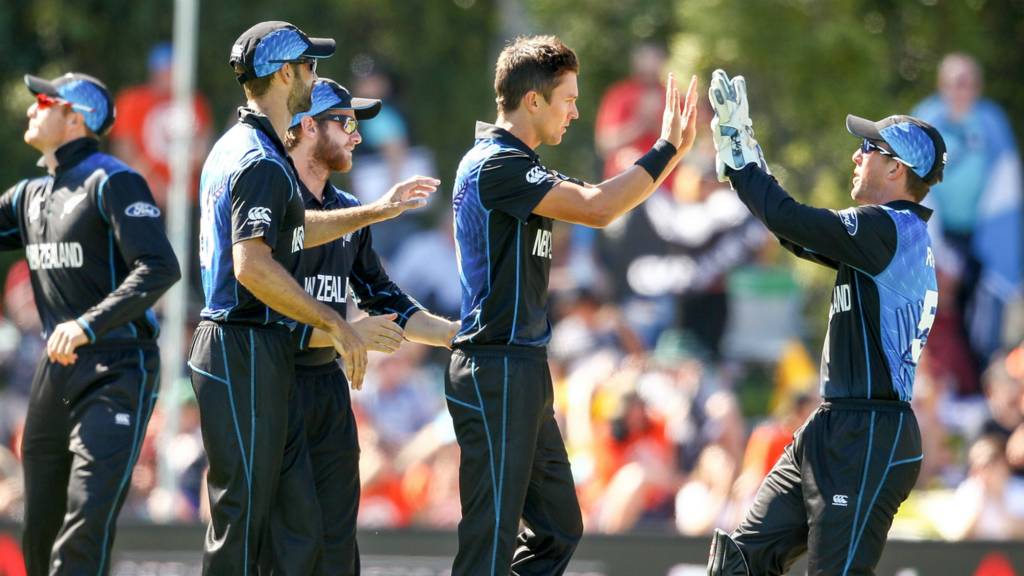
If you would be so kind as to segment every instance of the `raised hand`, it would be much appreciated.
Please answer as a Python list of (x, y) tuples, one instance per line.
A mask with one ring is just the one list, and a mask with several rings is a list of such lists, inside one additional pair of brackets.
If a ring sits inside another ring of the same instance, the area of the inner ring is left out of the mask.
[(395, 216), (407, 210), (422, 207), (426, 205), (430, 197), (436, 190), (440, 183), (439, 179), (423, 176), (416, 176), (396, 184), (377, 201), (395, 211)]
[(677, 154), (684, 154), (691, 149), (696, 136), (696, 130), (697, 76), (692, 76), (684, 101), (680, 96), (674, 74), (670, 73), (666, 85), (666, 103), (663, 115), (661, 137), (671, 143), (677, 150)]
[(709, 88), (709, 97), (715, 115), (711, 122), (712, 135), (717, 150), (716, 167), (719, 181), (727, 181), (726, 166), (737, 171), (750, 163), (754, 163), (770, 173), (761, 148), (755, 139), (749, 112), (745, 79), (740, 75), (730, 80), (724, 70), (718, 69), (713, 72)]

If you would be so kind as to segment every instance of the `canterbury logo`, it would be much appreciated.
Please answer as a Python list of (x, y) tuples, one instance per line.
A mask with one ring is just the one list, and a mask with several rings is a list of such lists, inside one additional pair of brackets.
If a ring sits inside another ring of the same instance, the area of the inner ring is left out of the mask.
[(156, 218), (161, 215), (160, 209), (155, 205), (145, 202), (140, 201), (129, 205), (125, 210), (125, 214), (130, 217), (145, 217)]
[(270, 209), (265, 207), (252, 207), (248, 212), (248, 219), (250, 223), (257, 224), (264, 224), (269, 225), (271, 222), (271, 217), (272, 213)]
[(537, 184), (541, 182), (549, 176), (549, 173), (543, 168), (539, 166), (534, 166), (536, 167), (531, 168), (526, 175), (526, 179), (528, 183), (533, 184)]
[(833, 495), (832, 500), (832, 506), (848, 507), (848, 495), (840, 495), (836, 494), (838, 495)]

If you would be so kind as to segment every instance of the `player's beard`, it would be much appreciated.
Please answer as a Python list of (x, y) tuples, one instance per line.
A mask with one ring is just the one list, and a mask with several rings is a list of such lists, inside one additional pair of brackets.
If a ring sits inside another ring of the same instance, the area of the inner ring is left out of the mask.
[(351, 169), (352, 163), (351, 155), (347, 153), (343, 146), (333, 140), (326, 134), (326, 130), (320, 129), (318, 133), (317, 141), (312, 152), (312, 158), (314, 162), (321, 166), (325, 167), (332, 172), (347, 172)]
[(312, 85), (306, 85), (301, 81), (301, 77), (296, 74), (296, 81), (293, 85), (292, 89), (289, 93), (287, 103), (289, 114), (293, 115), (309, 111), (312, 105), (311, 99)]

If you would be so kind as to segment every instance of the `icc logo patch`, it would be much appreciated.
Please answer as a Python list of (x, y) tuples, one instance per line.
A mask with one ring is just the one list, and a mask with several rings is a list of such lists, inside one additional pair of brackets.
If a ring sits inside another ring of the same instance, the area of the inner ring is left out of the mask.
[(858, 228), (858, 218), (856, 210), (853, 208), (849, 208), (836, 212), (846, 229), (849, 235), (852, 236), (856, 235)]

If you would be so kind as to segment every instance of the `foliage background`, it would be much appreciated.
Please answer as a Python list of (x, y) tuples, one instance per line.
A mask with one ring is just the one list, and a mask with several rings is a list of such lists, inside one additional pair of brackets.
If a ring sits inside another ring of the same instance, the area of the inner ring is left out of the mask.
[[(400, 77), (396, 101), (410, 123), (415, 141), (433, 149), (444, 185), (450, 185), (459, 156), (471, 143), (473, 121), (493, 119), (492, 64), (504, 41), (521, 32), (555, 33), (576, 50), (582, 60), (580, 115), (560, 148), (540, 150), (548, 165), (592, 181), (600, 174), (593, 148), (593, 121), (600, 95), (609, 84), (627, 74), (629, 47), (642, 38), (662, 41), (670, 47), (674, 69), (683, 77), (692, 72), (705, 79), (716, 66), (747, 76), (757, 134), (781, 180), (797, 197), (828, 207), (846, 204), (853, 142), (842, 127), (846, 112), (875, 117), (906, 111), (934, 89), (935, 70), (944, 53), (961, 49), (977, 56), (986, 72), (986, 93), (1006, 107), (1018, 135), (1024, 134), (1024, 0), (488, 0), (274, 0), (221, 0), (200, 3), (197, 87), (212, 101), (218, 133), (230, 119), (242, 96), (225, 62), (232, 40), (251, 24), (268, 18), (294, 22), (312, 35), (335, 37), (340, 45), (336, 56), (322, 65), (319, 73), (350, 84), (352, 58), (368, 54)], [(31, 100), (20, 79), (26, 71), (52, 77), (72, 68), (102, 77), (113, 91), (145, 81), (147, 51), (157, 41), (170, 39), (173, 16), (172, 0), (8, 0), (0, 7), (0, 188), (37, 173), (35, 152), (21, 142), (25, 111)], [(808, 308), (816, 318), (829, 284), (821, 273), (808, 268), (800, 274), (812, 290)], [(1, 268), (18, 255), (0, 254)]]

